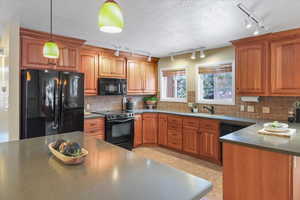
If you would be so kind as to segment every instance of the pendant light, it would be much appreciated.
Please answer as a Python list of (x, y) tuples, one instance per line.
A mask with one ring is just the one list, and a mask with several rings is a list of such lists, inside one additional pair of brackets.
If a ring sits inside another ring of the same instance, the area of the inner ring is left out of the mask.
[(52, 39), (52, 0), (50, 0), (50, 40), (44, 44), (43, 51), (43, 56), (47, 58), (54, 59), (60, 58), (59, 57), (59, 50), (58, 46)]
[(124, 21), (121, 9), (119, 5), (113, 0), (106, 0), (102, 6), (101, 7), (98, 14), (98, 23), (99, 27), (102, 32), (111, 33), (121, 33), (124, 26)]

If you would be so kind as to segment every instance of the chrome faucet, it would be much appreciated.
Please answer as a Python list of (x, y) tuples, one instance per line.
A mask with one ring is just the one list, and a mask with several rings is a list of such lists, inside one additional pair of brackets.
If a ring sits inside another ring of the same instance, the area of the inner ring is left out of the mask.
[(211, 114), (215, 114), (215, 110), (214, 106), (203, 106), (203, 109), (205, 109)]

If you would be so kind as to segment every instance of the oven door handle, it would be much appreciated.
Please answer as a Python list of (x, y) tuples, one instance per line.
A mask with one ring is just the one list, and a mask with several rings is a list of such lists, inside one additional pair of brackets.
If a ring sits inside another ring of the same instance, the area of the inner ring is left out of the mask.
[(127, 122), (135, 119), (131, 118), (130, 119), (122, 120), (112, 120), (108, 122), (112, 123), (117, 122), (118, 123), (122, 123)]

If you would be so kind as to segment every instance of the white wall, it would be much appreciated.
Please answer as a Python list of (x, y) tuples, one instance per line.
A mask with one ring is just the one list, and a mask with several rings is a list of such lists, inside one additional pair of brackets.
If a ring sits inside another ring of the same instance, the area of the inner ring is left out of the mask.
[[(20, 97), (19, 81), (20, 77), (19, 70), (19, 53), (20, 49), (19, 32), (19, 23), (15, 20), (11, 20), (2, 27), (4, 27), (2, 32), (0, 46), (5, 48), (8, 55), (4, 57), (6, 70), (4, 72), (2, 67), (0, 73), (1, 81), (0, 85), (6, 87), (8, 91), (8, 105), (7, 109), (3, 109), (3, 105), (0, 111), (0, 142), (6, 140), (18, 140), (19, 138), (20, 127), (19, 123), (20, 109), (19, 101)], [(0, 93), (0, 97), (3, 104), (4, 97), (3, 93)], [(3, 61), (0, 65), (3, 66)]]

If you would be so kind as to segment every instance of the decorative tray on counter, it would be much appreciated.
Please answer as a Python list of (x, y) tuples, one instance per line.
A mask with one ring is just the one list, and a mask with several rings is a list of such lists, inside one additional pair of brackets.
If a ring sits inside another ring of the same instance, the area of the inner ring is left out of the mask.
[(48, 144), (48, 147), (52, 154), (59, 160), (65, 164), (70, 165), (75, 165), (80, 164), (84, 162), (85, 158), (88, 154), (88, 151), (86, 149), (82, 148), (80, 154), (75, 156), (69, 156), (62, 153), (58, 151), (54, 148), (55, 142)]
[(275, 122), (265, 123), (264, 125), (264, 129), (265, 131), (276, 132), (285, 132), (289, 131), (289, 127), (288, 124), (284, 123), (281, 123), (277, 121), (273, 121)]

